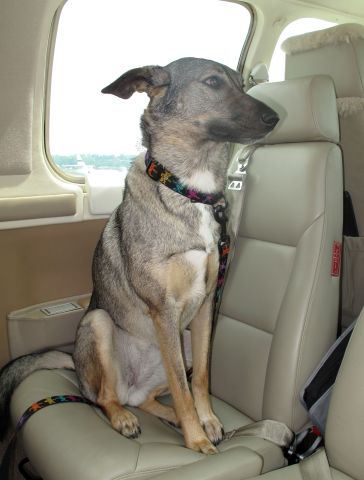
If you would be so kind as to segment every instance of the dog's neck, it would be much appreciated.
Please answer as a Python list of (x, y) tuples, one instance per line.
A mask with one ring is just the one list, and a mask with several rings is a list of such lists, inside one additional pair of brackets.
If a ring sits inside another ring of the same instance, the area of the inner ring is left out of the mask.
[(174, 175), (179, 178), (182, 183), (190, 188), (208, 193), (215, 193), (223, 191), (226, 183), (226, 177), (228, 162), (228, 145), (223, 143), (207, 142), (199, 146), (194, 146), (187, 140), (183, 138), (178, 142), (175, 136), (172, 142), (168, 142), (168, 138), (161, 139), (161, 141), (152, 141), (145, 145), (148, 149), (149, 154), (153, 158)]
[[(147, 151), (145, 157), (146, 172), (150, 178), (161, 183), (166, 187), (167, 187), (178, 194), (190, 199), (193, 203), (199, 203), (211, 205), (216, 205), (222, 201), (223, 197), (223, 191), (221, 190), (216, 193), (208, 193), (206, 189), (206, 183), (209, 188), (208, 182), (204, 183), (202, 190), (195, 187), (191, 187), (183, 182), (176, 176), (157, 161)], [(201, 178), (193, 183), (202, 183)]]

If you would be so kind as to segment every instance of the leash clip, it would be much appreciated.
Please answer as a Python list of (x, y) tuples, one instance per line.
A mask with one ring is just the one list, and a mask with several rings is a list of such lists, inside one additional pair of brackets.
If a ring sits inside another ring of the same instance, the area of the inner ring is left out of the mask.
[(227, 211), (226, 213), (227, 208), (226, 204), (218, 203), (220, 204), (215, 205), (213, 208), (214, 217), (217, 223), (219, 223), (221, 225), (226, 224), (227, 220), (228, 220)]

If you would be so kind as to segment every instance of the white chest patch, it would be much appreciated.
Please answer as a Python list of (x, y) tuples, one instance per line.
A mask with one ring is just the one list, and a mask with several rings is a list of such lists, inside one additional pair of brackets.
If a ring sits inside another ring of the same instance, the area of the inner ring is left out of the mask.
[(206, 252), (209, 253), (215, 248), (214, 233), (216, 229), (216, 223), (213, 218), (211, 214), (211, 207), (201, 204), (196, 204), (196, 208), (200, 211), (201, 217), (199, 228), (199, 234), (203, 240), (205, 244)]
[(203, 172), (195, 172), (191, 177), (180, 179), (190, 187), (205, 193), (209, 193), (216, 192), (216, 184), (214, 176), (211, 172), (207, 171)]
[(190, 250), (184, 254), (186, 261), (191, 264), (195, 271), (195, 277), (191, 286), (190, 293), (191, 300), (201, 297), (205, 296), (206, 286), (206, 282), (205, 280), (207, 260), (207, 253), (201, 250)]

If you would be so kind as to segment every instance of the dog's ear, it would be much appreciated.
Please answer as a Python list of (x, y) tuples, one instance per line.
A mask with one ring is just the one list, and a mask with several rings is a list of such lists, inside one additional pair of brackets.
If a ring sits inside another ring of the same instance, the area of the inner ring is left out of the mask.
[(170, 82), (170, 75), (168, 71), (162, 67), (158, 66), (147, 66), (129, 70), (112, 83), (106, 87), (102, 89), (102, 93), (108, 93), (113, 94), (121, 98), (126, 99), (130, 98), (135, 91), (140, 92), (146, 92), (149, 97), (153, 97), (159, 92), (161, 88), (167, 86)]

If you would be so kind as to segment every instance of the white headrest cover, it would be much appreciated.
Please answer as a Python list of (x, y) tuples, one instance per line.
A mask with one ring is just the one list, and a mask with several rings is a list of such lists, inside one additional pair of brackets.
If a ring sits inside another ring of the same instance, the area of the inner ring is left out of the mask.
[(282, 44), (282, 48), (286, 55), (286, 79), (318, 74), (330, 75), (334, 80), (337, 97), (359, 97), (364, 96), (364, 26), (356, 24), (343, 24), (334, 27), (289, 38)]
[(295, 79), (282, 82), (275, 82), (258, 85), (249, 90), (248, 94), (265, 103), (276, 111), (280, 119), (273, 131), (259, 143), (272, 144), (320, 141), (339, 142), (339, 127), (335, 92), (332, 79), (328, 76), (318, 75), (316, 76)]

